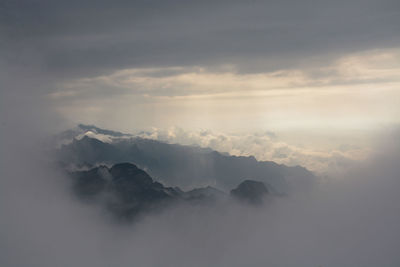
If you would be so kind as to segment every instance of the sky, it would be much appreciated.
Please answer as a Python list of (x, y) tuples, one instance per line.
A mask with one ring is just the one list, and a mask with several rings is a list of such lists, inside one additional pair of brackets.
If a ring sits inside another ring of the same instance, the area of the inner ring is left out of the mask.
[[(369, 137), (377, 131), (398, 125), (400, 116), (400, 3), (394, 0), (302, 1), (187, 1), (172, 0), (154, 1), (48, 1), (3, 1), (0, 8), (1, 55), (0, 59), (2, 104), (3, 114), (37, 114), (56, 124), (62, 121), (70, 126), (79, 123), (95, 124), (102, 127), (134, 133), (141, 130), (164, 131), (174, 127), (188, 131), (210, 130), (225, 134), (272, 132), (283, 142), (306, 147), (316, 152), (332, 153), (333, 149), (351, 144), (368, 151)], [(263, 159), (280, 159), (268, 157), (259, 157)]]

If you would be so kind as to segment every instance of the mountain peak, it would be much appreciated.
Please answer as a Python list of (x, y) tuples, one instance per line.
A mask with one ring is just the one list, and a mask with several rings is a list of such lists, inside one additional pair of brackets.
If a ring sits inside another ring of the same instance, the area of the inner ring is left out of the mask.
[(104, 129), (98, 127), (94, 125), (77, 124), (79, 125), (77, 127), (81, 130), (85, 132), (93, 132), (97, 134), (107, 135), (115, 137), (131, 136), (130, 134), (126, 134), (121, 132)]
[(246, 180), (241, 183), (234, 189), (230, 192), (233, 197), (241, 201), (247, 202), (253, 204), (261, 204), (263, 201), (263, 199), (269, 192), (267, 188), (263, 182), (251, 180)]
[(152, 184), (153, 183), (153, 179), (144, 171), (140, 169), (135, 165), (131, 163), (125, 163), (120, 163), (116, 164), (110, 169), (110, 173), (113, 177), (115, 182), (116, 181), (121, 181), (125, 182), (134, 183), (141, 186), (148, 186)]

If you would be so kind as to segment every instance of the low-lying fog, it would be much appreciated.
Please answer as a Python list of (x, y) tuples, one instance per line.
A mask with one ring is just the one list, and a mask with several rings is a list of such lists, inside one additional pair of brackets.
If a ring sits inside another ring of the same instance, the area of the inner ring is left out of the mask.
[(15, 128), (9, 127), (10, 132), (5, 131), (8, 140), (3, 144), (1, 174), (0, 266), (6, 266), (203, 266), (350, 266), (400, 266), (400, 193), (400, 145), (398, 132), (384, 135), (385, 142), (376, 147), (376, 153), (363, 163), (356, 164), (340, 177), (321, 178), (321, 182), (314, 191), (269, 199), (262, 208), (238, 205), (207, 207), (179, 206), (165, 210), (161, 213), (149, 215), (133, 225), (119, 224), (112, 221), (100, 209), (78, 201), (68, 190), (67, 179), (49, 164), (50, 160), (42, 151), (38, 136), (22, 132), (14, 132)]

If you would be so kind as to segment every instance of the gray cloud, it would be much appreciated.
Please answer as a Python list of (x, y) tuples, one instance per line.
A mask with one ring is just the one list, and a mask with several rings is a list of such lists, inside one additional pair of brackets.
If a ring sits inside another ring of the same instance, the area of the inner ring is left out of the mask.
[(344, 53), (366, 49), (395, 46), (399, 40), (399, 5), (397, 1), (363, 1), (359, 0), (345, 1), (253, 1), (249, 2), (237, 1), (168, 1), (90, 1), (7, 1), (1, 6), (2, 45), (6, 53), (4, 57), (9, 64), (28, 63), (59, 79), (97, 75), (129, 67), (190, 66), (217, 66), (223, 64), (234, 64), (241, 71), (261, 72), (266, 70), (285, 68), (298, 65), (323, 64), (328, 59)]

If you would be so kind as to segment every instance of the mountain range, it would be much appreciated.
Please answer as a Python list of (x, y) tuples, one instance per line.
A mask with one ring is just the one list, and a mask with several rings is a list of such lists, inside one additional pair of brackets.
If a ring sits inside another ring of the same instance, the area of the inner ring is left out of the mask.
[(99, 166), (86, 171), (77, 171), (68, 173), (72, 180), (72, 187), (75, 194), (83, 200), (94, 202), (113, 214), (118, 220), (131, 221), (141, 215), (163, 209), (174, 203), (197, 205), (202, 205), (213, 204), (226, 200), (231, 199), (250, 204), (261, 204), (269, 193), (264, 184), (260, 182), (247, 180), (231, 191), (230, 195), (210, 186), (202, 188), (198, 188), (188, 191), (184, 191), (177, 187), (166, 187), (161, 183), (155, 181), (144, 171), (140, 169), (135, 165), (130, 163), (121, 163), (113, 165), (111, 168), (104, 166)]
[(225, 191), (232, 189), (245, 180), (253, 180), (263, 182), (269, 191), (278, 194), (287, 194), (293, 191), (311, 187), (314, 183), (315, 177), (310, 171), (300, 166), (286, 166), (270, 161), (258, 161), (252, 156), (233, 156), (206, 148), (167, 143), (103, 129), (88, 125), (78, 125), (77, 129), (64, 132), (58, 138), (63, 140), (62, 145), (56, 149), (55, 154), (57, 159), (64, 168), (73, 169), (89, 169), (100, 165), (109, 166), (123, 162), (132, 163), (145, 171), (156, 180), (170, 187), (178, 186), (185, 190), (210, 186)]

